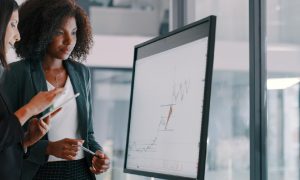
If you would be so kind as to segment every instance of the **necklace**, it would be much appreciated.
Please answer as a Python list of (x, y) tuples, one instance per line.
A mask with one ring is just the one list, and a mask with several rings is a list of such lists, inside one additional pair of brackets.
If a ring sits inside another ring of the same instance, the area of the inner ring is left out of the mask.
[[(66, 76), (64, 76), (66, 72), (64, 69), (57, 71), (52, 72), (54, 71), (44, 70), (46, 78), (55, 88), (63, 87), (65, 83), (65, 79), (64, 77)], [(54, 79), (54, 83), (53, 81)]]

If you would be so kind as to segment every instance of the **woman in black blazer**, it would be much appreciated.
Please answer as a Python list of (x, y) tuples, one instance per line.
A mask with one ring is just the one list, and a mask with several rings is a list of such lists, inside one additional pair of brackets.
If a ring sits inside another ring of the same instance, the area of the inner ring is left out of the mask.
[[(109, 167), (109, 158), (104, 154), (101, 146), (96, 142), (94, 137), (91, 95), (91, 76), (88, 68), (81, 63), (85, 58), (92, 45), (92, 34), (89, 20), (83, 9), (76, 4), (75, 0), (27, 0), (20, 7), (20, 19), (19, 28), (22, 38), (16, 45), (16, 52), (23, 60), (10, 64), (10, 70), (5, 72), (4, 89), (7, 94), (14, 110), (26, 104), (38, 91), (43, 91), (48, 90), (54, 87), (64, 87), (66, 92), (58, 100), (62, 101), (75, 94), (80, 92), (80, 96), (63, 107), (62, 111), (57, 114), (56, 118), (52, 119), (51, 128), (47, 134), (31, 148), (31, 152), (28, 158), (24, 161), (22, 169), (22, 179), (41, 179), (45, 180), (49, 179), (53, 180), (58, 179), (75, 179), (80, 180), (95, 179), (95, 174), (99, 174), (105, 172)], [(77, 145), (81, 143), (87, 148), (96, 153), (96, 157), (82, 151)]]
[[(53, 101), (56, 95), (60, 93), (63, 89), (57, 89), (50, 92), (42, 92), (37, 95), (25, 105), (21, 107), (14, 113), (9, 108), (3, 92), (2, 86), (0, 86), (0, 179), (7, 180), (19, 180), (21, 172), (24, 149), (30, 146), (42, 137), (48, 130), (49, 117), (45, 122), (43, 121), (38, 121), (35, 119), (30, 122), (28, 131), (23, 134), (22, 126), (29, 118), (45, 110)], [(11, 46), (17, 41), (21, 39), (17, 28), (18, 22), (18, 4), (13, 0), (0, 0), (0, 77), (5, 66), (7, 68), (6, 53), (10, 45)]]

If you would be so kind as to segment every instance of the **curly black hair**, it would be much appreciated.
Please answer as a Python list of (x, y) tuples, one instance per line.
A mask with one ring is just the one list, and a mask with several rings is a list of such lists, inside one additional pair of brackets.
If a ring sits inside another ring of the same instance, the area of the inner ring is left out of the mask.
[(22, 37), (20, 41), (15, 44), (16, 52), (19, 57), (26, 59), (35, 59), (40, 60), (45, 56), (48, 46), (51, 42), (55, 34), (55, 32), (61, 25), (65, 17), (75, 17), (77, 26), (77, 41), (73, 51), (70, 56), (73, 60), (76, 60), (80, 62), (86, 59), (86, 57), (93, 44), (92, 33), (90, 22), (88, 16), (82, 8), (76, 4), (75, 0), (27, 0), (20, 6), (19, 11), (20, 18), (19, 21), (19, 29), (21, 37)]

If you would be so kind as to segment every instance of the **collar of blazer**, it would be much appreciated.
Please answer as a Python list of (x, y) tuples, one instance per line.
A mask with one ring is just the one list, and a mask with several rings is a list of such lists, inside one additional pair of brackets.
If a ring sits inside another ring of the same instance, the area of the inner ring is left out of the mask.
[[(63, 64), (67, 71), (73, 87), (74, 93), (80, 93), (80, 95), (76, 100), (78, 113), (79, 121), (79, 127), (82, 127), (84, 131), (81, 131), (82, 135), (83, 138), (85, 133), (86, 135), (85, 128), (87, 126), (86, 121), (88, 113), (86, 108), (90, 102), (86, 102), (86, 93), (87, 95), (84, 79), (86, 78), (81, 77), (78, 73), (73, 64), (72, 60), (68, 59), (63, 61)], [(30, 66), (33, 85), (35, 87), (36, 93), (40, 91), (48, 91), (44, 73), (42, 68), (42, 64), (41, 61), (30, 61)], [(44, 114), (48, 112), (48, 110), (41, 113)]]
[[(31, 60), (30, 63), (31, 74), (33, 83), (35, 87), (36, 92), (43, 91), (47, 91), (47, 85), (45, 79), (45, 75), (42, 68), (42, 64), (41, 61), (37, 60)], [(73, 61), (69, 59), (63, 61), (63, 66), (65, 67), (68, 74), (70, 78), (75, 92), (79, 91), (81, 87), (80, 80), (80, 78), (77, 73), (73, 66), (71, 65), (71, 61)]]

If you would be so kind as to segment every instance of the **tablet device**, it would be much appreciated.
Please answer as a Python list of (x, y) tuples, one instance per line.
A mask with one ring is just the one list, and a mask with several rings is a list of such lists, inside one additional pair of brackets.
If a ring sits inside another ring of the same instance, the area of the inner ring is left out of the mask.
[(42, 120), (49, 116), (50, 115), (63, 106), (67, 103), (71, 101), (73, 99), (74, 99), (80, 95), (80, 93), (79, 93), (75, 94), (75, 95), (68, 98), (64, 101), (58, 106), (41, 117), (40, 120)]

